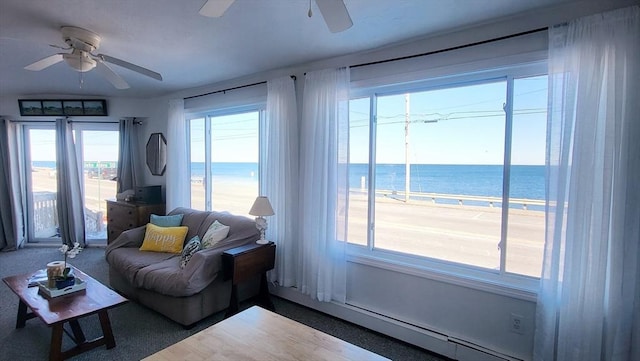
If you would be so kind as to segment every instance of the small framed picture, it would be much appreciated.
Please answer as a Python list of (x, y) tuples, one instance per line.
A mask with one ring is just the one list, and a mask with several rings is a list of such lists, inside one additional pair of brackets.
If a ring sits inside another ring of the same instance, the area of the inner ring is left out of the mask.
[(20, 116), (31, 116), (36, 115), (40, 116), (44, 114), (43, 113), (42, 102), (39, 100), (19, 100)]
[(64, 115), (62, 104), (62, 101), (58, 100), (43, 100), (42, 103), (42, 114), (45, 115)]
[(63, 101), (63, 109), (64, 115), (83, 115), (84, 111), (82, 101), (71, 100), (73, 101)]
[(93, 116), (107, 116), (106, 105), (106, 100), (83, 100), (84, 115)]

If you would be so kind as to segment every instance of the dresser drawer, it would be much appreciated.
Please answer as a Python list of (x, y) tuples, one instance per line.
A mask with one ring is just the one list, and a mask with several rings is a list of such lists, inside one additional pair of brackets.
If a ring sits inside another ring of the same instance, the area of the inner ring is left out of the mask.
[(137, 216), (137, 212), (135, 207), (118, 204), (114, 203), (108, 205), (107, 210), (108, 221), (110, 222), (119, 221), (126, 218), (131, 218), (135, 219)]
[(149, 223), (151, 214), (165, 215), (165, 204), (149, 204), (132, 202), (112, 201), (107, 201), (107, 233), (108, 243), (118, 237), (123, 231), (141, 226)]
[(110, 242), (116, 238), (123, 232), (127, 229), (125, 229), (109, 225), (107, 227), (107, 236), (108, 242)]

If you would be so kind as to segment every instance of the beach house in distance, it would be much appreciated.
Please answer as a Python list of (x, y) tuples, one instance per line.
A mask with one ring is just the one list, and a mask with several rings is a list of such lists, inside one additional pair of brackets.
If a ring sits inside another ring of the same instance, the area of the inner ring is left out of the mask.
[[(269, 80), (285, 77), (294, 78), (299, 120), (302, 116), (305, 75), (325, 68), (350, 67), (352, 121), (356, 121), (354, 109), (365, 109), (357, 115), (361, 125), (351, 133), (363, 132), (365, 141), (369, 135), (369, 107), (356, 102), (376, 94), (389, 95), (377, 103), (402, 104), (394, 114), (378, 114), (378, 122), (393, 118), (404, 130), (404, 124), (442, 125), (457, 115), (443, 110), (405, 112), (405, 93), (411, 93), (411, 109), (418, 109), (420, 94), (472, 84), (479, 87), (476, 94), (487, 93), (489, 84), (506, 84), (512, 78), (538, 80), (545, 78), (549, 27), (582, 17), (638, 4), (633, 0), (448, 1), (426, 0), (343, 0), (354, 25), (344, 30), (332, 32), (314, 0), (235, 0), (221, 17), (205, 17), (198, 13), (205, 0), (76, 1), (2, 0), (0, 7), (0, 118), (33, 129), (53, 129), (53, 120), (67, 116), (58, 102), (106, 101), (106, 113), (68, 115), (81, 131), (118, 130), (118, 120), (136, 119), (140, 185), (161, 185), (164, 198), (171, 165), (151, 173), (146, 150), (151, 134), (161, 133), (169, 146), (178, 137), (187, 137), (187, 144), (213, 144), (212, 160), (202, 151), (200, 162), (245, 162), (239, 155), (216, 148), (216, 138), (250, 123), (258, 127), (264, 120)], [(407, 252), (414, 245), (368, 247), (365, 228), (362, 241), (347, 251), (347, 303), (318, 302), (288, 287), (272, 286), (272, 293), (453, 359), (466, 360), (532, 359), (539, 278), (529, 275), (511, 275), (509, 267), (517, 268), (519, 260), (497, 256), (496, 267), (463, 258), (448, 260), (448, 256)], [(55, 53), (67, 53), (61, 28), (71, 26), (89, 30), (101, 37), (99, 49), (94, 51), (161, 73), (162, 81), (104, 59), (116, 75), (96, 71), (78, 72), (65, 60), (34, 72), (24, 67)], [(221, 184), (211, 192), (213, 200), (226, 196), (229, 206), (249, 210), (231, 184)], [(178, 133), (169, 122), (175, 103), (192, 124)], [(191, 200), (207, 206), (203, 178), (192, 177)], [(34, 111), (54, 112), (50, 115), (21, 115), (20, 101), (31, 107), (34, 101), (54, 101)], [(474, 199), (453, 199), (441, 216), (465, 206), (476, 206)], [(378, 145), (377, 159), (389, 155), (389, 163), (403, 163), (405, 153), (399, 159), (385, 153), (386, 145)], [(85, 178), (85, 182), (111, 182), (113, 167), (110, 172)], [(403, 191), (387, 190), (389, 202), (402, 202)], [(256, 163), (264, 146), (258, 131), (254, 142)], [(486, 243), (487, 255), (499, 254), (497, 244), (491, 237)], [(207, 122), (220, 115), (233, 125), (227, 128)], [(526, 211), (526, 200), (513, 209), (513, 218)], [(411, 128), (410, 141), (421, 142), (419, 128)], [(196, 132), (214, 126), (212, 140)], [(500, 214), (499, 204), (477, 204)], [(456, 109), (486, 100), (465, 99)], [(502, 147), (505, 132), (489, 141)], [(472, 108), (477, 119), (491, 109)], [(475, 245), (473, 231), (460, 236)], [(409, 228), (425, 223), (425, 219), (411, 219)], [(443, 99), (458, 100), (467, 95), (455, 94)], [(260, 177), (269, 177), (269, 169), (260, 168)], [(252, 184), (237, 184), (238, 189), (252, 189)], [(473, 154), (491, 156), (491, 148)], [(192, 160), (201, 151), (191, 148)], [(395, 142), (403, 142), (406, 134), (402, 133)], [(537, 104), (534, 109), (546, 109), (546, 104)], [(115, 194), (100, 196), (99, 203)], [(502, 115), (502, 99), (496, 109)], [(256, 120), (241, 118), (250, 113)], [(466, 164), (483, 163), (479, 158)], [(461, 229), (451, 226), (452, 235)], [(216, 189), (226, 189), (225, 194), (216, 193)], [(362, 189), (369, 187), (365, 176)]]

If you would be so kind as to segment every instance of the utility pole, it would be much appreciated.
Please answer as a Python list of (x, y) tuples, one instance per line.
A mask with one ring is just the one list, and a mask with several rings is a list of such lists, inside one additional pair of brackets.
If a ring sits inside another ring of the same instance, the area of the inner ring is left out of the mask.
[(409, 199), (410, 187), (410, 163), (409, 140), (409, 136), (410, 114), (410, 94), (406, 92), (405, 97), (405, 199), (405, 203), (408, 203)]

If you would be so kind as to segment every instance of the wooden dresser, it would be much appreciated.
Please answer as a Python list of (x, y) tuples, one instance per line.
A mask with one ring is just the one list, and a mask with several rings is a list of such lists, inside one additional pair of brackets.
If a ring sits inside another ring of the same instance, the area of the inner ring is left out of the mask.
[(109, 243), (119, 236), (123, 231), (141, 226), (149, 223), (151, 214), (164, 215), (166, 211), (165, 204), (153, 204), (132, 202), (128, 202), (112, 200), (107, 200), (107, 241)]

